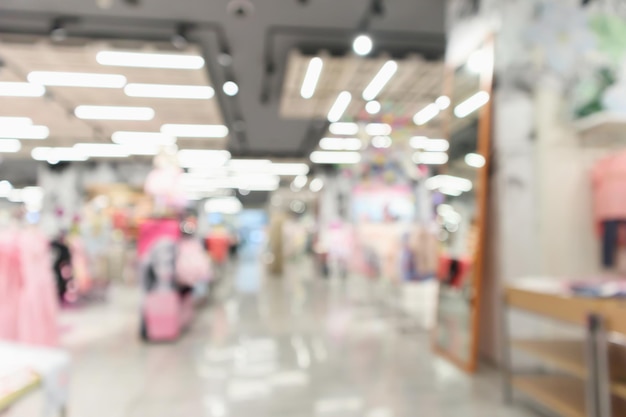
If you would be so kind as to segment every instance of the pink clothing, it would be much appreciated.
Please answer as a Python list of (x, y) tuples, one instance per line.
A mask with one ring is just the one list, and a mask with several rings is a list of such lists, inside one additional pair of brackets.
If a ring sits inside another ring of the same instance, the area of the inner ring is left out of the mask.
[(197, 239), (191, 238), (184, 238), (179, 242), (176, 263), (176, 270), (177, 280), (182, 283), (192, 286), (197, 283), (203, 281), (209, 281), (211, 278), (211, 269), (208, 256), (202, 245)]
[(139, 230), (137, 246), (137, 253), (139, 258), (142, 259), (147, 254), (154, 243), (163, 238), (168, 238), (174, 241), (178, 241), (180, 234), (179, 222), (175, 219), (161, 218), (157, 218), (153, 219), (147, 219), (140, 225)]
[(4, 231), (0, 238), (0, 339), (12, 340), (30, 344), (55, 346), (58, 341), (56, 289), (52, 271), (48, 241), (36, 230), (29, 228), (23, 230)]
[(594, 202), (594, 214), (596, 222), (601, 222), (607, 220), (622, 220), (626, 219), (626, 152), (620, 153), (600, 160), (594, 167), (592, 173), (592, 179)]

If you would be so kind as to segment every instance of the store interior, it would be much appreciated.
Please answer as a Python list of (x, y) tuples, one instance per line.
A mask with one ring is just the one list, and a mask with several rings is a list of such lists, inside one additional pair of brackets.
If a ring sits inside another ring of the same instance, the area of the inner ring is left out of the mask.
[(0, 5), (0, 417), (272, 416), (319, 417), (499, 416), (626, 417), (626, 255), (626, 8), (615, 0), (268, 0), (181, 1), (149, 0), (4, 0)]

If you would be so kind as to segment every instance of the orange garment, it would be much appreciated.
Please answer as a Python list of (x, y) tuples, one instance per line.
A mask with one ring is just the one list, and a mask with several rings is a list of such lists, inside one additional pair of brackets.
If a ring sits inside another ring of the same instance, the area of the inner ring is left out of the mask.
[(227, 234), (218, 233), (214, 233), (207, 238), (207, 243), (208, 249), (213, 261), (217, 263), (224, 263), (227, 259), (230, 247), (230, 239)]

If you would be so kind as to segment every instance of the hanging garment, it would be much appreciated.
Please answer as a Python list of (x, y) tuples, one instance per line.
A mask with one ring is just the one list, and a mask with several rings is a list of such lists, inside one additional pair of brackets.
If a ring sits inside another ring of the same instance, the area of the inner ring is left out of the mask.
[(73, 281), (73, 277), (71, 257), (71, 253), (69, 248), (63, 240), (57, 239), (50, 244), (54, 254), (53, 270), (54, 272), (56, 281), (58, 298), (61, 303), (71, 301), (68, 295), (69, 291), (72, 289), (71, 282)]
[(22, 276), (22, 286), (19, 299), (19, 320), (17, 340), (25, 344), (55, 346), (58, 342), (57, 313), (58, 307), (55, 295), (54, 280), (51, 265), (51, 258), (48, 243), (44, 236), (38, 231), (32, 228), (20, 233), (18, 241), (20, 268)]
[(17, 232), (8, 230), (0, 234), (0, 339), (11, 340), (17, 340), (20, 297), (20, 293), (22, 286), (22, 277), (19, 268), (20, 267), (18, 248), (15, 244)]
[(211, 267), (209, 259), (201, 243), (197, 239), (190, 237), (185, 237), (179, 242), (178, 247), (176, 261), (176, 278), (178, 282), (189, 286), (193, 286), (197, 283), (202, 282), (207, 282), (211, 280)]
[(609, 220), (626, 220), (626, 152), (623, 152), (600, 160), (594, 167), (592, 171), (592, 180), (594, 204), (594, 215), (597, 223)]
[(602, 240), (602, 264), (606, 267), (615, 267), (617, 251), (620, 241), (620, 231), (626, 229), (626, 219), (624, 220), (607, 220), (602, 222), (603, 227)]
[(153, 219), (147, 219), (143, 221), (139, 227), (137, 250), (138, 257), (141, 259), (146, 256), (155, 242), (162, 238), (168, 238), (174, 241), (178, 240), (181, 234), (178, 220), (167, 218), (157, 218)]

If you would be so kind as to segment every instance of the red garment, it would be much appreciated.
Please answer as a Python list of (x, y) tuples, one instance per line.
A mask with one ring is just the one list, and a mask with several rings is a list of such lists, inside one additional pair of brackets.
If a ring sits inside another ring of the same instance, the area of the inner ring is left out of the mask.
[(626, 152), (620, 153), (600, 160), (594, 167), (592, 171), (592, 178), (594, 205), (594, 214), (597, 225), (606, 220), (619, 220), (626, 219)]
[(228, 257), (230, 245), (230, 239), (227, 234), (218, 233), (214, 233), (207, 238), (207, 242), (210, 254), (214, 262), (221, 263), (225, 262)]

